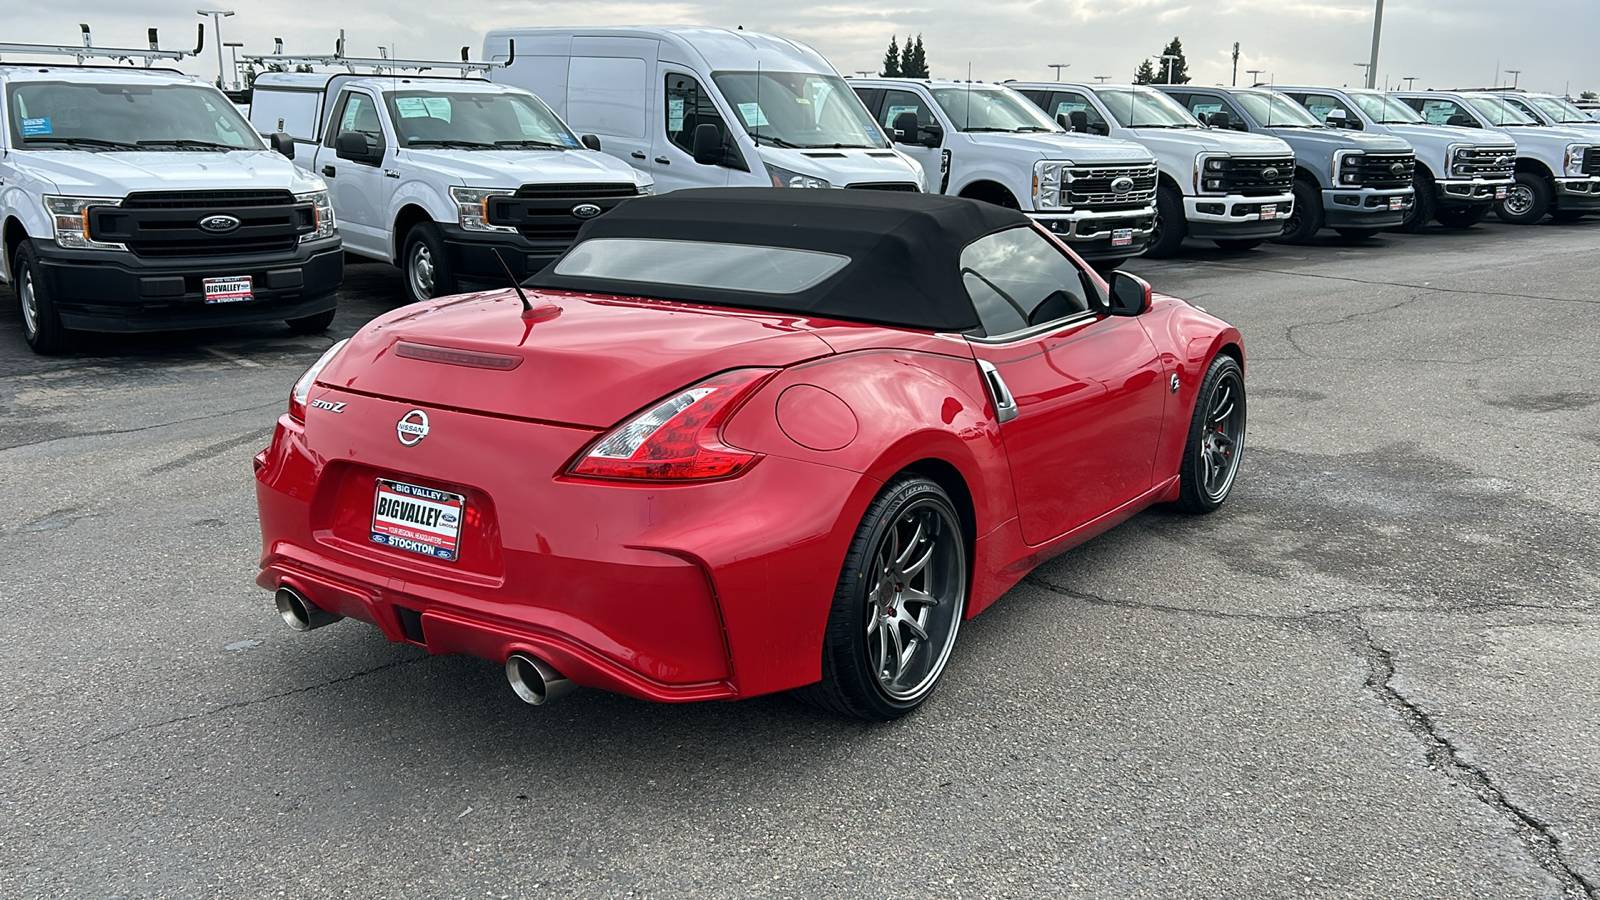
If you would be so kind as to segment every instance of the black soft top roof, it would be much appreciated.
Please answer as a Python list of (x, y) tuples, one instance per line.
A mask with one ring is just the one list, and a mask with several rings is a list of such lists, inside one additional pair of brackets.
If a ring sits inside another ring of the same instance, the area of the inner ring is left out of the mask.
[(529, 285), (543, 288), (647, 297), (876, 323), (932, 331), (962, 331), (980, 324), (958, 270), (961, 250), (978, 237), (1030, 223), (1021, 212), (966, 199), (908, 192), (838, 189), (721, 188), (688, 190), (630, 200), (582, 226), (575, 245), (594, 238), (635, 238), (739, 244), (817, 251), (850, 257), (850, 263), (821, 283), (793, 294), (765, 294), (651, 282), (557, 275), (554, 263), (528, 280)]

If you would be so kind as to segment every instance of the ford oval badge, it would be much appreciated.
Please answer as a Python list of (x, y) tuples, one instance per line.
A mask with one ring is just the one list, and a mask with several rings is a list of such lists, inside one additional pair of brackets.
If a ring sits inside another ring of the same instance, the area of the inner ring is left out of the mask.
[(403, 415), (397, 424), (397, 435), (400, 442), (407, 447), (416, 446), (429, 432), (429, 421), (425, 411), (414, 409)]
[(572, 208), (571, 213), (575, 218), (588, 220), (601, 214), (602, 210), (598, 205), (591, 203), (584, 203), (576, 205)]
[(1280, 174), (1278, 169), (1274, 167), (1268, 167), (1261, 170), (1260, 174), (1263, 179), (1268, 181), (1276, 179)]
[(1392, 164), (1390, 168), (1391, 173), (1395, 175), (1399, 175), (1403, 173), (1405, 169), (1404, 163), (1395, 162), (1397, 163)]
[(1110, 188), (1113, 193), (1120, 195), (1132, 192), (1135, 186), (1135, 182), (1131, 177), (1125, 176), (1121, 176), (1111, 181)]
[(202, 218), (198, 223), (199, 228), (207, 232), (218, 234), (232, 232), (241, 226), (241, 220), (233, 216), (224, 214), (217, 214)]

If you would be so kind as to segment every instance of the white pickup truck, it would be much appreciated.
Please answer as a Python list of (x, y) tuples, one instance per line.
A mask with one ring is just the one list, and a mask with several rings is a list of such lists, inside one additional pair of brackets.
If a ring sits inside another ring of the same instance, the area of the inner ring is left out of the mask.
[(344, 261), (325, 184), (273, 152), (218, 89), (200, 80), (171, 70), (0, 63), (0, 107), (8, 127), (0, 130), (0, 281), (11, 285), (19, 299), (23, 335), (35, 353), (66, 351), (75, 331), (138, 332), (286, 321), (296, 331), (320, 331), (332, 323)]
[(1154, 154), (1160, 165), (1160, 184), (1156, 196), (1157, 228), (1144, 255), (1163, 258), (1177, 253), (1185, 237), (1210, 239), (1224, 249), (1247, 249), (1280, 235), (1293, 209), (1294, 153), (1287, 143), (1275, 137), (1208, 128), (1167, 95), (1143, 86), (1044, 82), (1010, 84), (1054, 119), (1067, 122), (1075, 131), (1121, 138), (1141, 144)]
[(927, 192), (962, 196), (1020, 209), (1071, 246), (1080, 256), (1105, 268), (1143, 251), (1154, 228), (1156, 163), (1149, 151), (1131, 142), (1068, 133), (1011, 89), (1004, 85), (912, 79), (850, 79), (851, 86), (902, 152), (917, 160), (925, 171)]
[(250, 121), (263, 133), (288, 133), (296, 164), (327, 179), (348, 252), (401, 266), (406, 294), (412, 302), (459, 292), (466, 283), (504, 284), (503, 262), (517, 280), (538, 271), (568, 248), (583, 223), (631, 197), (652, 192), (651, 176), (599, 151), (597, 138), (576, 136), (538, 97), (524, 90), (474, 78), (267, 73), (255, 79)]

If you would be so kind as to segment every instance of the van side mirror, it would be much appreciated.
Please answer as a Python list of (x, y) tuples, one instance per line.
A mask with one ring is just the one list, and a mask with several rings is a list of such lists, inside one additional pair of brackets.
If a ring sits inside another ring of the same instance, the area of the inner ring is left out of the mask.
[(703, 165), (717, 165), (723, 163), (725, 156), (721, 133), (715, 124), (701, 123), (695, 129), (692, 140), (692, 156), (695, 163)]
[(271, 134), (268, 138), (270, 148), (276, 152), (291, 160), (295, 158), (295, 143), (292, 137), (281, 131)]
[(905, 111), (897, 115), (893, 122), (893, 140), (897, 143), (914, 144), (919, 142), (920, 131), (917, 113), (912, 111)]
[(1068, 114), (1068, 120), (1070, 123), (1070, 130), (1076, 133), (1090, 133), (1090, 128), (1087, 113), (1083, 110), (1075, 110)]
[(1149, 310), (1152, 302), (1152, 289), (1150, 284), (1143, 279), (1121, 270), (1113, 272), (1110, 281), (1109, 314), (1116, 316), (1138, 316)]
[(600, 138), (594, 134), (585, 134), (580, 136), (580, 141), (584, 147), (599, 153), (602, 149)]
[(372, 146), (371, 141), (366, 135), (354, 132), (346, 132), (337, 137), (335, 143), (336, 157), (364, 164), (375, 165), (381, 162), (381, 152)]
[(1219, 110), (1210, 114), (1207, 119), (1207, 123), (1211, 128), (1226, 129), (1232, 129), (1232, 118), (1229, 112), (1225, 110)]

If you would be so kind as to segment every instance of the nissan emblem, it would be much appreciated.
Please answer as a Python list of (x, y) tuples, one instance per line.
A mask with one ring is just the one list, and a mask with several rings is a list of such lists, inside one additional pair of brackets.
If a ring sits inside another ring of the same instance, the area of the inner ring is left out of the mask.
[(407, 447), (416, 446), (429, 432), (429, 421), (426, 413), (421, 410), (415, 409), (403, 415), (397, 424), (397, 435), (400, 442)]
[(1126, 176), (1121, 176), (1111, 180), (1110, 187), (1112, 192), (1119, 195), (1130, 193), (1134, 190), (1135, 184), (1134, 180), (1130, 177)]
[(575, 206), (571, 209), (571, 214), (578, 219), (591, 219), (601, 214), (603, 210), (598, 205), (591, 203), (583, 203)]
[(240, 227), (242, 221), (234, 216), (223, 214), (215, 214), (200, 219), (198, 225), (200, 229), (207, 232), (219, 234), (231, 232)]

